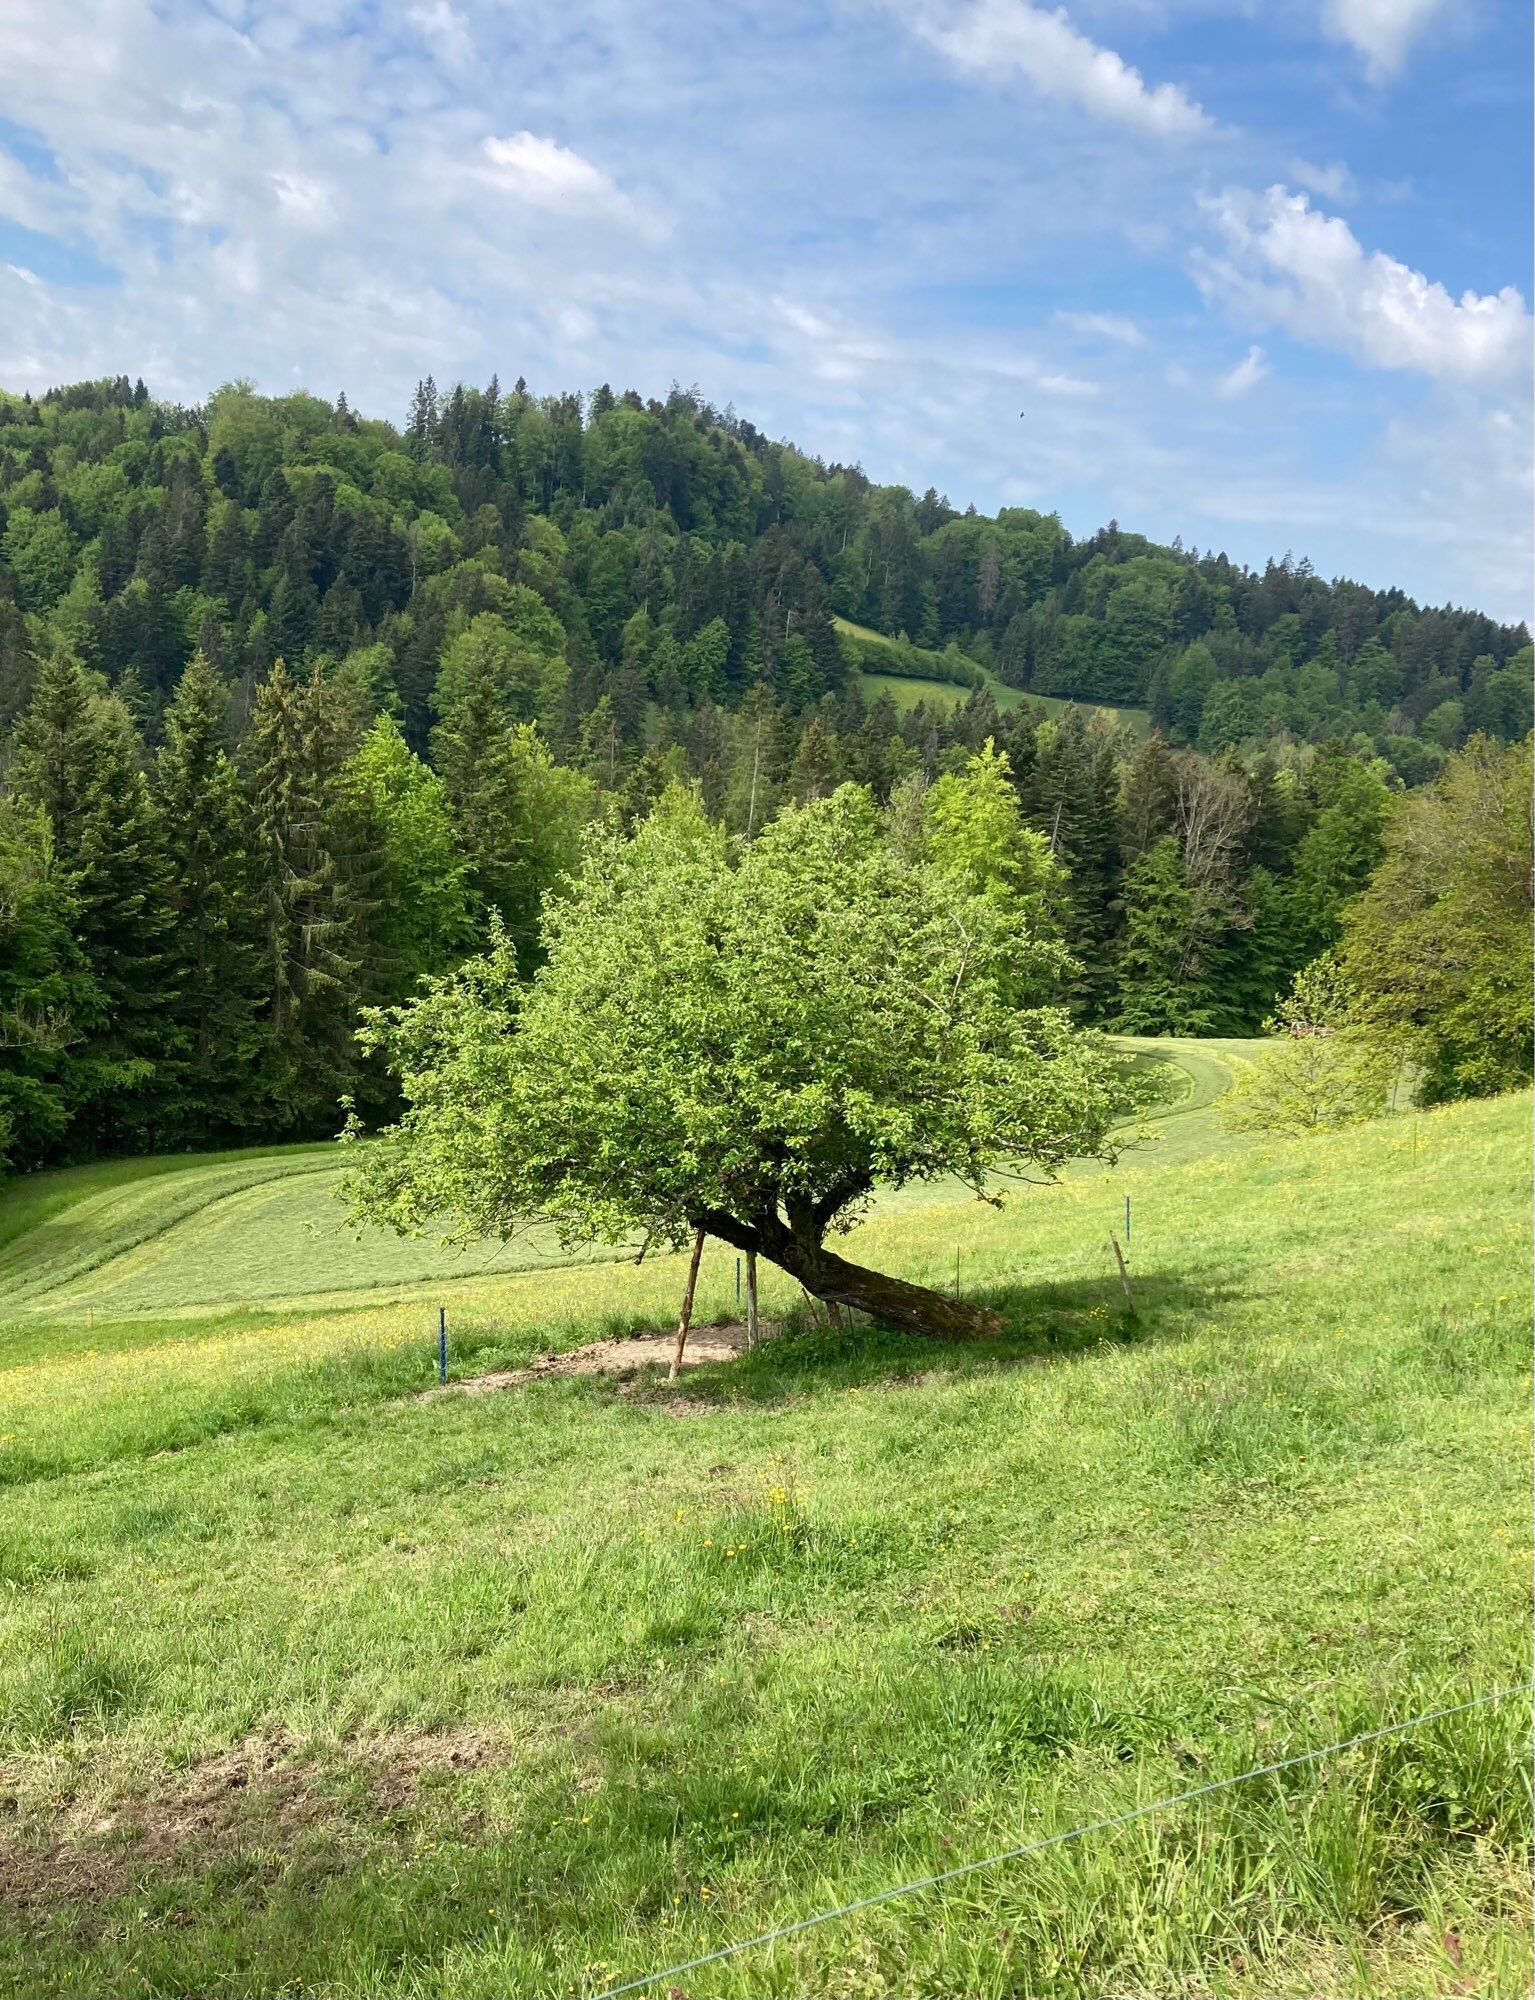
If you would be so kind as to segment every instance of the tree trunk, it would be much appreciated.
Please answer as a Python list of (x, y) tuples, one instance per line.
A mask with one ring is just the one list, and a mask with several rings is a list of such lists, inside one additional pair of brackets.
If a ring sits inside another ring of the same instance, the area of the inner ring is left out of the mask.
[(833, 1307), (844, 1306), (866, 1313), (883, 1324), (931, 1338), (965, 1340), (992, 1338), (1003, 1328), (1000, 1315), (944, 1294), (855, 1264), (826, 1249), (821, 1239), (832, 1202), (818, 1211), (808, 1205), (793, 1212), (789, 1223), (775, 1210), (757, 1211), (748, 1222), (725, 1211), (709, 1210), (694, 1218), (696, 1226), (743, 1251), (764, 1255), (795, 1279), (808, 1293)]
[(767, 1252), (809, 1291), (829, 1304), (864, 1311), (881, 1323), (929, 1338), (968, 1340), (995, 1337), (1003, 1324), (997, 1314), (921, 1286), (856, 1265), (821, 1247), (808, 1246), (785, 1231), (785, 1241)]

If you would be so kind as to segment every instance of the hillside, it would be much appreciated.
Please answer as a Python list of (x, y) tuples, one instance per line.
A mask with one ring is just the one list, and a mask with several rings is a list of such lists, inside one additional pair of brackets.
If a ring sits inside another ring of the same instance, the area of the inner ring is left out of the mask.
[(672, 785), (694, 786), (710, 818), (749, 844), (784, 810), (854, 783), (893, 806), (999, 752), (1022, 825), (1047, 840), (1055, 871), (1048, 916), (1073, 958), (1058, 997), (1083, 1022), (1135, 1034), (1256, 1035), (1299, 969), (1340, 941), (1344, 910), (1380, 862), (1396, 807), (1530, 726), (1526, 633), (1273, 564), (1260, 576), (1110, 529), (1076, 543), (1053, 516), (1009, 509), (992, 519), (816, 462), (681, 393), (662, 403), (422, 386), (403, 432), (347, 408), (227, 386), (197, 409), (165, 406), (120, 379), (0, 404), (0, 1168), (15, 1172), (109, 1157), (329, 1138), (351, 1112), (375, 1126), (398, 1108), (392, 1085), (355, 1041), (368, 1009), (399, 1004), (479, 951), (499, 922), (528, 974), (540, 963), (545, 897), (560, 895), (596, 826), (639, 822)]
[[(671, 1391), (655, 1375), (540, 1380), (492, 1394), (435, 1394), (432, 1292), (371, 1304), (116, 1321), (33, 1312), (0, 1339), (0, 1464), (10, 1489), (0, 1540), (0, 1991), (597, 1992), (844, 1901), (1528, 1678), (1529, 1096), (1487, 1100), (1306, 1141), (1232, 1143), (1201, 1110), (1230, 1056), (1189, 1048), (1190, 1095), (1170, 1109), (1165, 1146), (996, 1212), (937, 1194), (865, 1225), (898, 1270), (977, 1287), (1006, 1311), (1004, 1338), (980, 1349), (815, 1328), (795, 1314), (758, 1354), (698, 1368)], [(682, 1987), (717, 1992), (1519, 1993), (1529, 1986), (1527, 1705), (1509, 1701), (1181, 1806), (751, 1952)], [(459, 1280), (450, 1297), (455, 1380), (620, 1328), (666, 1328), (677, 1304), (679, 1259)], [(207, 1164), (167, 1161), (165, 1174), (41, 1181), (4, 1254), (69, 1258), (45, 1233), (139, 1190), (169, 1214)], [(703, 1321), (733, 1317), (732, 1260), (716, 1252), (704, 1269)], [(1105, 1240), (1133, 1193), (1132, 1319)], [(295, 1154), (273, 1197), (317, 1178)], [(224, 1254), (214, 1226), (184, 1261)]]
[[(569, 1256), (544, 1227), (455, 1249), (429, 1238), (403, 1239), (384, 1227), (353, 1226), (337, 1198), (346, 1156), (332, 1144), (105, 1163), (31, 1175), (0, 1189), (0, 1323), (34, 1315), (75, 1320), (194, 1314), (288, 1302), (340, 1304), (350, 1296), (455, 1297), (466, 1281), (494, 1273), (628, 1262), (637, 1246)], [(1134, 1142), (1127, 1158), (1183, 1159), (1234, 1142), (1215, 1128), (1209, 1108), (1250, 1045), (1146, 1042), (1132, 1045), (1167, 1070), (1168, 1100), (1125, 1132)], [(875, 1214), (971, 1205), (964, 1189), (918, 1187), (880, 1197)], [(616, 1271), (596, 1282), (621, 1286)], [(530, 1298), (543, 1296), (541, 1279), (530, 1287)]]
[(827, 614), (927, 650), (958, 650), (1004, 685), (1042, 695), (1147, 708), (1171, 738), (1216, 751), (1250, 739), (1365, 737), (1413, 778), (1476, 728), (1514, 739), (1531, 727), (1527, 631), (1318, 576), (1288, 555), (1259, 574), (1119, 529), (1074, 542), (1054, 516), (1010, 508), (991, 520), (937, 495), (872, 484), (858, 467), (826, 466), (677, 390), (662, 403), (602, 387), (589, 397), (420, 386), (404, 430), (303, 395), (267, 399), (227, 386), (195, 410), (164, 405), (125, 378), (58, 389), (41, 400), (0, 394), (0, 722), (25, 704), (37, 658), (61, 641), (116, 680), (126, 673), (153, 721), (196, 645), (249, 692), (273, 662), (366, 652), (369, 676), (391, 686), (415, 747), (426, 744), (439, 653), (453, 615), (506, 608), (495, 579), (536, 592), (568, 640), (568, 670), (548, 692), (548, 720), (562, 755), (578, 749), (588, 720), (604, 699), (628, 757), (655, 735), (649, 703), (674, 716), (705, 698), (734, 707), (760, 682), (797, 715), (846, 683), (849, 664)]
[[(902, 714), (922, 704), (955, 704), (984, 689), (1001, 717), (1027, 701), (1044, 716), (1059, 716), (1073, 705), (1068, 699), (1010, 687), (989, 670), (957, 653), (940, 653), (879, 634), (839, 617), (833, 621), (838, 631), (856, 642), (860, 684), (868, 701), (888, 698)], [(1150, 717), (1145, 709), (1084, 703), (1088, 714), (1126, 726), (1143, 738), (1149, 733)]]

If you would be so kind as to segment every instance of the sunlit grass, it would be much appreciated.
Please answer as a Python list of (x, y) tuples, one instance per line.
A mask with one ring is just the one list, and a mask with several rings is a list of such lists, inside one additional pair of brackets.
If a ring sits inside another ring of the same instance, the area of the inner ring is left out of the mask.
[[(866, 1222), (853, 1253), (930, 1280), (986, 1292), (1009, 1320), (995, 1346), (962, 1349), (813, 1325), (681, 1385), (555, 1379), (494, 1396), (416, 1400), (435, 1365), (430, 1295), (341, 1311), (18, 1326), (0, 1348), (8, 1486), (0, 1532), (0, 1884), (46, 1879), (47, 1895), (0, 1904), (0, 1991), (409, 1994), (584, 1993), (799, 1915), (1529, 1675), (1528, 1099), (1445, 1110), (1318, 1139), (1179, 1156), (1174, 1144), (995, 1211), (915, 1201)], [(1519, 1993), (1528, 1990), (1527, 1709), (1510, 1703), (1246, 1787), (830, 1926), (677, 1983), (698, 1994)], [(461, 1279), (448, 1298), (457, 1372), (674, 1316), (681, 1260)], [(703, 1316), (734, 1315), (734, 1257), (714, 1248), (704, 1267)], [(1106, 1241), (1129, 1191), (1134, 1210), (1132, 1318)], [(768, 1311), (794, 1303), (769, 1277)]]
[[(116, 1163), (31, 1175), (0, 1188), (0, 1322), (38, 1317), (96, 1322), (121, 1318), (219, 1314), (247, 1307), (322, 1308), (365, 1302), (428, 1301), (462, 1291), (464, 1281), (497, 1274), (593, 1263), (606, 1267), (626, 1261), (637, 1245), (568, 1251), (545, 1226), (521, 1229), (512, 1240), (484, 1239), (460, 1247), (353, 1223), (339, 1198), (344, 1161), (339, 1147), (308, 1146)], [(1206, 1113), (1250, 1044), (1138, 1041), (1126, 1045), (1170, 1064), (1185, 1088), (1154, 1114), (1131, 1158), (1184, 1159), (1233, 1144)], [(966, 1190), (952, 1185), (880, 1193), (875, 1212), (970, 1203)], [(624, 1283), (616, 1274), (599, 1278), (599, 1287)]]

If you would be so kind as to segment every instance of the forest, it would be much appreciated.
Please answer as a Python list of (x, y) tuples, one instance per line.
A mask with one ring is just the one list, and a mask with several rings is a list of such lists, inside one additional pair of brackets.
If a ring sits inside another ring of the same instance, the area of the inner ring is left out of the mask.
[[(541, 905), (576, 869), (592, 829), (631, 830), (679, 782), (730, 835), (751, 844), (780, 810), (858, 783), (897, 818), (943, 781), (980, 769), (1004, 784), (1049, 858), (1041, 891), (1070, 956), (1063, 997), (1081, 1021), (1133, 1034), (1255, 1034), (1302, 968), (1349, 939), (1347, 912), (1373, 878), (1377, 958), (1432, 896), (1408, 883), (1391, 832), (1416, 798), (1417, 826), (1437, 825), (1470, 798), (1513, 799), (1532, 712), (1528, 631), (1316, 574), (1288, 556), (1257, 571), (1109, 527), (1077, 542), (1054, 516), (1010, 508), (991, 518), (808, 457), (692, 393), (558, 395), (420, 384), (401, 429), (304, 394), (272, 399), (233, 383), (196, 409), (165, 404), (122, 377), (0, 401), (0, 1149), (11, 1170), (94, 1156), (333, 1134), (351, 1106), (370, 1124), (396, 1115), (395, 1084), (356, 1037), (364, 1009), (396, 1005), (503, 935), (524, 978), (538, 962)], [(1478, 1082), (1469, 1056), (1441, 1048), (1440, 1096), (1506, 1086), (1510, 1056)], [(920, 676), (923, 697), (900, 708), (869, 674)]]

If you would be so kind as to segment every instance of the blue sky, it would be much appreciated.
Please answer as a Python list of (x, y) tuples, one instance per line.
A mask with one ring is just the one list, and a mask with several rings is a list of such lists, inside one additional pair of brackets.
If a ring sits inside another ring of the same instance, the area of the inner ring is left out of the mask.
[(0, 386), (37, 389), (85, 375), (141, 372), (155, 392), (192, 400), (237, 375), (275, 392), (299, 385), (399, 419), (417, 376), (526, 379), (536, 390), (687, 383), (811, 451), (965, 502), (1053, 507), (1078, 534), (1109, 520), (1256, 562), (1289, 549), (1323, 571), (1520, 618), (1531, 601), (1530, 10), (1523, 0), (975, 0), (677, 0), (641, 5), (614, 0), (5, 0), (0, 12)]

